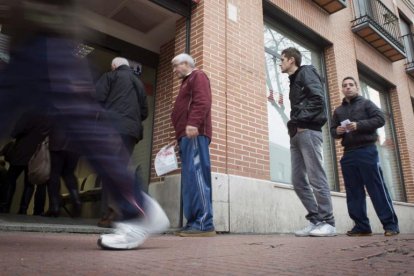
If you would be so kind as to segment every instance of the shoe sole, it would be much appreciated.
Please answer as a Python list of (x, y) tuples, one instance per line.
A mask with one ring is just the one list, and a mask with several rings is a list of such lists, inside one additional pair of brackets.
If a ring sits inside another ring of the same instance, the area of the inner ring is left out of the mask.
[(359, 237), (370, 236), (374, 235), (371, 233), (360, 233), (356, 234), (346, 234), (347, 236), (352, 237)]
[(309, 237), (310, 235), (309, 234), (305, 235), (298, 234), (294, 234), (296, 238), (297, 237)]
[(311, 234), (308, 236), (315, 237), (332, 237), (337, 236), (337, 233), (332, 233), (334, 234)]
[(178, 236), (183, 237), (212, 237), (216, 236), (216, 232), (214, 231), (212, 232), (200, 233), (196, 233), (192, 234), (180, 232), (179, 234), (178, 232)]
[(128, 250), (135, 249), (139, 247), (140, 243), (139, 243), (119, 244), (111, 246), (107, 245), (103, 243), (102, 238), (99, 238), (97, 242), (98, 246), (105, 250)]
[(400, 234), (398, 233), (394, 233), (392, 234), (385, 234), (383, 235), (387, 237), (396, 236)]

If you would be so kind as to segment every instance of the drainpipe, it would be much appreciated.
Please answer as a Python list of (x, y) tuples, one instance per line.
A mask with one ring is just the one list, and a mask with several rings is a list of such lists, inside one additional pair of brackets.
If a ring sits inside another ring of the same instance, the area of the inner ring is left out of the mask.
[(193, 2), (196, 3), (200, 2), (199, 1), (195, 1), (189, 0), (189, 8), (188, 15), (186, 19), (186, 34), (185, 47), (185, 51), (188, 55), (190, 53), (190, 49), (191, 23), (191, 17)]

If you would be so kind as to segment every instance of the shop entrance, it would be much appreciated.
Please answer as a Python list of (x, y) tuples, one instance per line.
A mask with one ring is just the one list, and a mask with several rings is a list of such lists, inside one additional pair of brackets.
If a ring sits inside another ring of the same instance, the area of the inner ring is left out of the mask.
[[(104, 6), (100, 0), (86, 0), (82, 2), (83, 8), (81, 14), (87, 27), (83, 41), (77, 52), (80, 57), (88, 60), (94, 81), (98, 79), (103, 73), (109, 71), (112, 59), (118, 56), (125, 57), (135, 66), (139, 64), (142, 65), (142, 73), (141, 77), (146, 89), (149, 111), (149, 117), (143, 122), (144, 130), (144, 138), (136, 146), (130, 164), (130, 168), (138, 172), (144, 183), (144, 190), (148, 189), (150, 175), (152, 139), (155, 101), (156, 76), (160, 47), (174, 38), (176, 21), (184, 16), (188, 16), (191, 1), (187, 0), (179, 1), (155, 0), (151, 1), (143, 0), (129, 0), (105, 1)], [(85, 160), (81, 159), (76, 170), (80, 188), (85, 189), (97, 188), (96, 174), (92, 171)], [(101, 214), (101, 208), (99, 200), (92, 202), (85, 202), (82, 212), (82, 218), (98, 218)], [(19, 178), (14, 198), (11, 213), (16, 214), (18, 210), (23, 186), (23, 177)], [(29, 206), (28, 214), (32, 214), (33, 202)], [(66, 217), (68, 214), (62, 210), (61, 215)], [(63, 183), (61, 193), (66, 193)], [(46, 211), (48, 206), (46, 201)]]

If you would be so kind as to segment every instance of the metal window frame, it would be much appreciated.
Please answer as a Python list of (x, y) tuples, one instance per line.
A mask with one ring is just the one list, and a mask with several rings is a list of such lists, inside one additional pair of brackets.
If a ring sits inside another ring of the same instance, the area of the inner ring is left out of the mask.
[[(290, 27), (291, 25), (287, 26), (282, 22), (287, 22), (291, 23), (291, 21), (284, 21), (273, 17), (269, 11), (266, 11), (264, 6), (264, 25), (267, 25), (276, 30), (290, 39), (303, 45), (311, 50), (316, 51), (320, 53), (320, 58), (321, 68), (320, 68), (322, 83), (326, 92), (325, 99), (326, 109), (328, 120), (327, 119), (328, 132), (332, 123), (332, 117), (331, 115), (332, 107), (330, 103), (330, 93), (327, 81), (327, 70), (325, 60), (324, 50), (327, 45), (331, 46), (332, 44), (323, 38), (312, 40), (312, 37), (319, 36), (313, 33), (310, 29), (302, 27), (297, 28), (293, 28), (293, 33)], [(331, 161), (333, 165), (333, 176), (334, 180), (333, 191), (338, 192), (340, 191), (339, 180), (339, 173), (337, 161), (337, 156), (335, 144), (335, 140), (329, 135), (331, 152)], [(264, 46), (264, 51), (269, 54), (279, 59), (279, 54)], [(319, 45), (311, 41), (320, 41)], [(273, 8), (267, 5), (267, 8)], [(266, 3), (266, 0), (263, 2)]]
[(393, 108), (391, 104), (390, 90), (397, 87), (386, 80), (376, 74), (362, 63), (358, 62), (358, 74), (360, 79), (368, 85), (375, 89), (380, 93), (384, 94), (385, 96), (387, 108), (390, 114), (390, 124), (393, 141), (395, 144), (396, 157), (398, 170), (398, 174), (402, 188), (402, 202), (407, 202), (407, 194), (405, 182), (404, 175), (402, 167), (400, 146), (397, 135), (394, 117), (394, 112)]

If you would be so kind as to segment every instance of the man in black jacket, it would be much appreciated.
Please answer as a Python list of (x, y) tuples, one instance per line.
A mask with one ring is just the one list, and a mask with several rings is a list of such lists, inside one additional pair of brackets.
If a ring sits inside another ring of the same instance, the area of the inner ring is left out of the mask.
[[(145, 90), (143, 84), (136, 74), (134, 70), (130, 68), (129, 62), (125, 58), (117, 57), (113, 59), (111, 66), (113, 71), (103, 74), (96, 84), (96, 95), (98, 100), (107, 112), (104, 114), (100, 114), (101, 120), (109, 120), (121, 135), (124, 146), (120, 145), (118, 149), (126, 149), (128, 157), (131, 157), (135, 146), (143, 137), (143, 129), (142, 122), (148, 117), (148, 110)], [(113, 210), (107, 206), (111, 196), (103, 192), (102, 197), (102, 206), (104, 213), (100, 221), (98, 222), (98, 226), (110, 228), (113, 216)], [(103, 185), (108, 180), (103, 177)], [(126, 168), (129, 165), (125, 164)]]
[(366, 201), (365, 186), (370, 196), (376, 212), (383, 226), (386, 236), (398, 235), (399, 231), (398, 220), (393, 207), (391, 198), (386, 187), (379, 161), (378, 151), (375, 144), (378, 139), (377, 129), (382, 127), (385, 123), (384, 114), (374, 103), (358, 95), (358, 87), (357, 83), (353, 77), (347, 77), (343, 80), (342, 87), (342, 91), (345, 97), (341, 106), (335, 109), (332, 120), (331, 135), (337, 139), (342, 139), (342, 144), (344, 147), (344, 154), (340, 162), (345, 183), (348, 210), (350, 217), (354, 220), (355, 226), (346, 234), (350, 236), (362, 236), (371, 235), (372, 233), (366, 209)]
[(322, 145), (323, 141), (322, 128), (327, 120), (325, 105), (324, 90), (320, 77), (313, 66), (301, 65), (302, 54), (295, 48), (288, 48), (282, 51), (281, 63), (280, 66), (283, 73), (289, 74), (290, 84), (290, 92), (289, 96), (291, 107), (290, 120), (287, 125), (290, 137), (291, 151), (292, 177), (292, 183), (295, 191), (308, 213), (306, 217), (310, 222), (309, 226), (295, 232), (295, 236), (336, 236), (335, 222), (333, 214), (330, 191), (326, 174), (323, 167)]
[(131, 155), (135, 144), (143, 138), (143, 131), (142, 122), (148, 117), (148, 110), (145, 90), (143, 85), (139, 78), (135, 75), (133, 70), (129, 66), (129, 62), (124, 58), (118, 57), (112, 60), (112, 71), (104, 74), (97, 82), (96, 87), (97, 99), (107, 111), (104, 119), (109, 119), (118, 130), (129, 153)]

